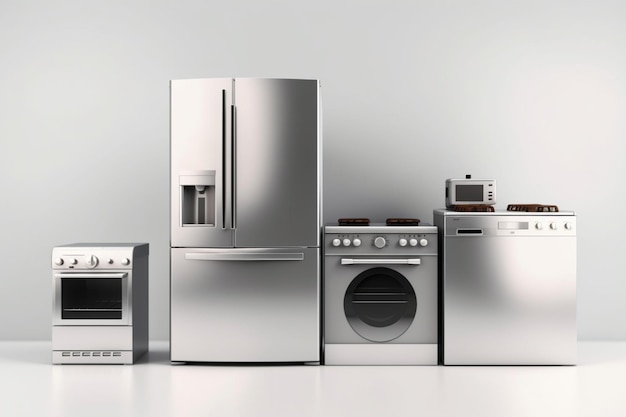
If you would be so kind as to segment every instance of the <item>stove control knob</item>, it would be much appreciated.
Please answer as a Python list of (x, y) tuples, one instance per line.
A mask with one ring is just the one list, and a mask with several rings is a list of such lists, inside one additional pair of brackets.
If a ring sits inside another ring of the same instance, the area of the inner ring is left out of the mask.
[(407, 244), (408, 243), (406, 239), (404, 238), (402, 238), (399, 240), (399, 244), (401, 247), (405, 247)]
[(374, 243), (375, 247), (381, 249), (386, 246), (386, 241), (384, 237), (383, 237), (380, 236), (375, 238)]
[(121, 264), (125, 266), (129, 265), (130, 264), (130, 260), (128, 258), (124, 258), (121, 260)]
[(555, 230), (559, 229), (558, 228), (558, 227), (557, 223), (552, 222), (551, 224), (550, 222), (550, 229)]
[(568, 230), (572, 230), (573, 227), (571, 223), (567, 222), (564, 225), (565, 229)]
[(114, 260), (110, 258), (107, 260), (108, 265), (109, 264), (113, 264), (114, 262)]
[(54, 263), (59, 266), (63, 265), (64, 264), (64, 260), (62, 258), (59, 258), (55, 259)]
[(96, 267), (98, 264), (98, 259), (95, 255), (91, 255), (90, 257), (89, 255), (86, 261), (86, 266), (91, 269)]
[(351, 245), (351, 243), (350, 239), (347, 238), (343, 240), (343, 246), (346, 246), (347, 247)]
[(535, 228), (538, 230), (542, 230), (543, 228), (543, 226), (541, 222), (538, 222), (535, 224)]
[(412, 239), (409, 240), (409, 243), (411, 247), (413, 247), (417, 246), (418, 242), (417, 239), (412, 238)]
[(76, 265), (78, 263), (77, 259), (73, 258), (70, 260), (70, 264), (72, 265)]
[(355, 238), (352, 243), (355, 247), (359, 247), (361, 244), (362, 243), (360, 239), (359, 238)]
[(335, 247), (337, 247), (341, 245), (341, 240), (337, 238), (336, 238), (332, 240), (332, 245)]
[(429, 242), (428, 241), (427, 239), (423, 238), (419, 240), (419, 244), (422, 248), (423, 247), (427, 246)]

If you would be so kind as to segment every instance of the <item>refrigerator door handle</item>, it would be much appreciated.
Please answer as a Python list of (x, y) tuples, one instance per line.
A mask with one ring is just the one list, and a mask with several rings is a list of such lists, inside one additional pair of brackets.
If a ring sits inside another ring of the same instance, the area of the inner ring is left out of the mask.
[(237, 169), (237, 114), (235, 105), (231, 105), (231, 124), (232, 122), (231, 131), (231, 188), (231, 225), (232, 229), (236, 229), (236, 209), (237, 199), (236, 195)]
[(230, 253), (216, 253), (194, 252), (187, 252), (184, 256), (185, 261), (186, 260), (217, 261), (304, 261), (304, 253), (256, 253), (252, 252)]
[[(227, 205), (227, 196), (226, 191), (228, 186), (227, 183), (227, 126), (226, 101), (226, 90), (222, 88), (222, 225), (221, 229), (228, 229), (227, 224), (227, 213), (229, 213), (229, 209)], [(228, 219), (228, 223), (230, 223), (230, 219)]]

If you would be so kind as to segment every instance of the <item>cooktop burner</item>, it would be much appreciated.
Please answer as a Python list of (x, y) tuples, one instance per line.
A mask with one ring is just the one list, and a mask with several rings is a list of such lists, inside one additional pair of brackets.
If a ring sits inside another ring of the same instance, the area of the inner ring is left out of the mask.
[(528, 212), (559, 212), (558, 206), (554, 205), (530, 204), (509, 204), (507, 207), (507, 211)]
[(452, 211), (461, 212), (495, 212), (494, 206), (490, 205), (481, 205), (477, 204), (475, 205), (456, 205), (451, 208)]
[(341, 226), (369, 226), (370, 222), (370, 218), (340, 218), (337, 223)]
[[(387, 218), (385, 224), (387, 226), (416, 226), (420, 225), (420, 219), (414, 218)], [(339, 226), (370, 226), (370, 218), (341, 218), (337, 220)]]
[(417, 226), (420, 224), (420, 220), (415, 218), (390, 218), (386, 219), (386, 225), (389, 226)]

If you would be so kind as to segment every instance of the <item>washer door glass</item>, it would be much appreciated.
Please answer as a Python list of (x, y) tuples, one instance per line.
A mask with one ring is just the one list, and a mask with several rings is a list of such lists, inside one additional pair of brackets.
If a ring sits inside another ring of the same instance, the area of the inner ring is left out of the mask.
[(416, 314), (417, 304), (416, 296), (412, 286), (406, 278), (398, 272), (388, 268), (378, 267), (361, 272), (349, 285), (344, 298), (344, 311), (349, 324), (357, 334), (370, 341), (377, 342), (388, 342), (402, 335), (410, 326)]

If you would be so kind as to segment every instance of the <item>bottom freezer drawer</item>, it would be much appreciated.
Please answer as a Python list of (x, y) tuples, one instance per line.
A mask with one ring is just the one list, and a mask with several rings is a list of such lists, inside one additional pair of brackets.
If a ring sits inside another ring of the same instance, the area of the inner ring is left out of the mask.
[(189, 362), (320, 362), (320, 284), (319, 249), (202, 249), (176, 248), (171, 250), (171, 360)]

